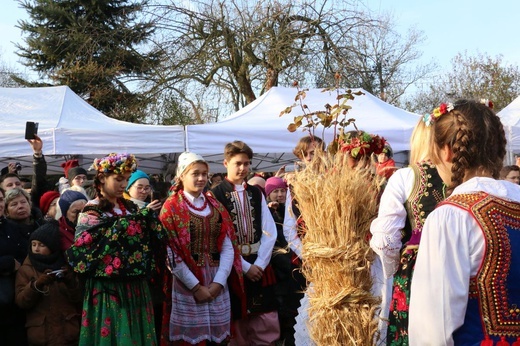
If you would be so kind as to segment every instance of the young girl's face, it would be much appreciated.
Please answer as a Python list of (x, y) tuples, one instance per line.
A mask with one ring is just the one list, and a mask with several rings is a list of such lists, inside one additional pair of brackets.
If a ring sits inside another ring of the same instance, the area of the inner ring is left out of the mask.
[(122, 197), (128, 183), (131, 172), (126, 172), (121, 174), (111, 174), (107, 176), (102, 177), (101, 180), (102, 185), (101, 190), (104, 196), (108, 199), (113, 199)]
[(281, 203), (285, 203), (287, 190), (283, 188), (279, 188), (272, 190), (268, 197), (270, 201)]
[(42, 255), (49, 255), (51, 254), (51, 250), (43, 243), (37, 240), (32, 240), (31, 243), (31, 247), (32, 253)]
[(24, 195), (19, 195), (19, 196), (10, 201), (9, 205), (7, 207), (7, 215), (10, 219), (17, 220), (24, 220), (29, 218), (31, 213), (31, 208), (29, 202)]
[(206, 164), (202, 163), (195, 163), (182, 174), (180, 178), (183, 184), (183, 190), (196, 197), (200, 195), (204, 189), (208, 181), (208, 168)]

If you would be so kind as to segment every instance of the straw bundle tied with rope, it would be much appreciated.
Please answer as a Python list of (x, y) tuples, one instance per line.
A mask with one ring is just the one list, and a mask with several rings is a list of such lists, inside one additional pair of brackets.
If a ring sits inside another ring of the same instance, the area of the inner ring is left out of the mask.
[(315, 153), (315, 158), (301, 171), (295, 173), (292, 183), (294, 192), (304, 223), (304, 235), (302, 242), (303, 272), (313, 287), (307, 291), (310, 305), (308, 312), (309, 317), (308, 326), (311, 338), (318, 345), (373, 345), (378, 323), (375, 315), (381, 299), (371, 294), (372, 281), (370, 268), (374, 255), (369, 246), (368, 237), (371, 221), (377, 216), (378, 198), (381, 189), (380, 180), (367, 169), (353, 169), (348, 166), (346, 155), (339, 153), (335, 155), (325, 152)]

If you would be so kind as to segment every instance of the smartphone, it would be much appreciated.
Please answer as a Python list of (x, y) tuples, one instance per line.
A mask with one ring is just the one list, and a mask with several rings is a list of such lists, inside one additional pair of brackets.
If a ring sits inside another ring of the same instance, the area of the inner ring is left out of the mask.
[(25, 135), (25, 139), (29, 140), (30, 139), (34, 139), (37, 134), (38, 130), (38, 123), (36, 122), (32, 122), (28, 121), (26, 122)]

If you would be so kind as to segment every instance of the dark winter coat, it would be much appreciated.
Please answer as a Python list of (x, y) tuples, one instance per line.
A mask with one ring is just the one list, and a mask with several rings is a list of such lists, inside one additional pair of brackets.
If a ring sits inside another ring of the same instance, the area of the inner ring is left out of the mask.
[(48, 275), (37, 271), (31, 263), (30, 259), (26, 258), (22, 266), (18, 271), (16, 278), (16, 304), (27, 312), (26, 319), (26, 327), (29, 344), (34, 345), (77, 345), (79, 339), (81, 312), (81, 304), (83, 297), (81, 288), (77, 283), (73, 284), (74, 288), (70, 288), (63, 282), (55, 281), (48, 286), (48, 293), (44, 294), (35, 289), (33, 283), (40, 275)]
[[(21, 264), (27, 255), (28, 244), (28, 240), (24, 238), (18, 230), (16, 225), (2, 216), (0, 218), (0, 275), (9, 275), (12, 277), (13, 287), (16, 273), (15, 270), (15, 259)], [(18, 323), (23, 323), (24, 317), (20, 310), (15, 304), (13, 299), (12, 304), (0, 307), (0, 325), (12, 325)]]

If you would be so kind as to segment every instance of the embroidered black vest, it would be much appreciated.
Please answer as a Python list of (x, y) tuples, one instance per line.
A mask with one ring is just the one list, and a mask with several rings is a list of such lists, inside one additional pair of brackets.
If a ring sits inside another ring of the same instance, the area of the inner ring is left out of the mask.
[(415, 179), (414, 186), (410, 195), (405, 203), (405, 208), (408, 216), (405, 227), (402, 231), (402, 242), (404, 246), (410, 239), (414, 230), (421, 232), (427, 216), (435, 209), (436, 205), (444, 199), (443, 182), (434, 165), (425, 161), (410, 166), (414, 172)]
[(241, 203), (237, 192), (236, 192), (232, 183), (225, 179), (220, 184), (212, 189), (212, 191), (217, 199), (222, 203), (229, 213), (232, 218), (239, 245), (249, 242), (244, 241), (244, 236), (250, 237), (249, 243), (253, 243), (259, 242), (262, 234), (262, 192), (257, 188), (248, 184), (245, 190), (247, 198), (245, 200), (250, 215), (244, 215), (248, 229), (244, 229), (244, 220), (240, 220), (241, 210)]
[(198, 266), (205, 266), (205, 255), (207, 252), (208, 256), (209, 266), (214, 267), (219, 266), (220, 252), (217, 245), (219, 236), (221, 229), (221, 218), (220, 213), (216, 212), (214, 208), (211, 207), (211, 213), (205, 217), (197, 215), (190, 211), (190, 222), (189, 226), (190, 232), (190, 251), (193, 258)]

